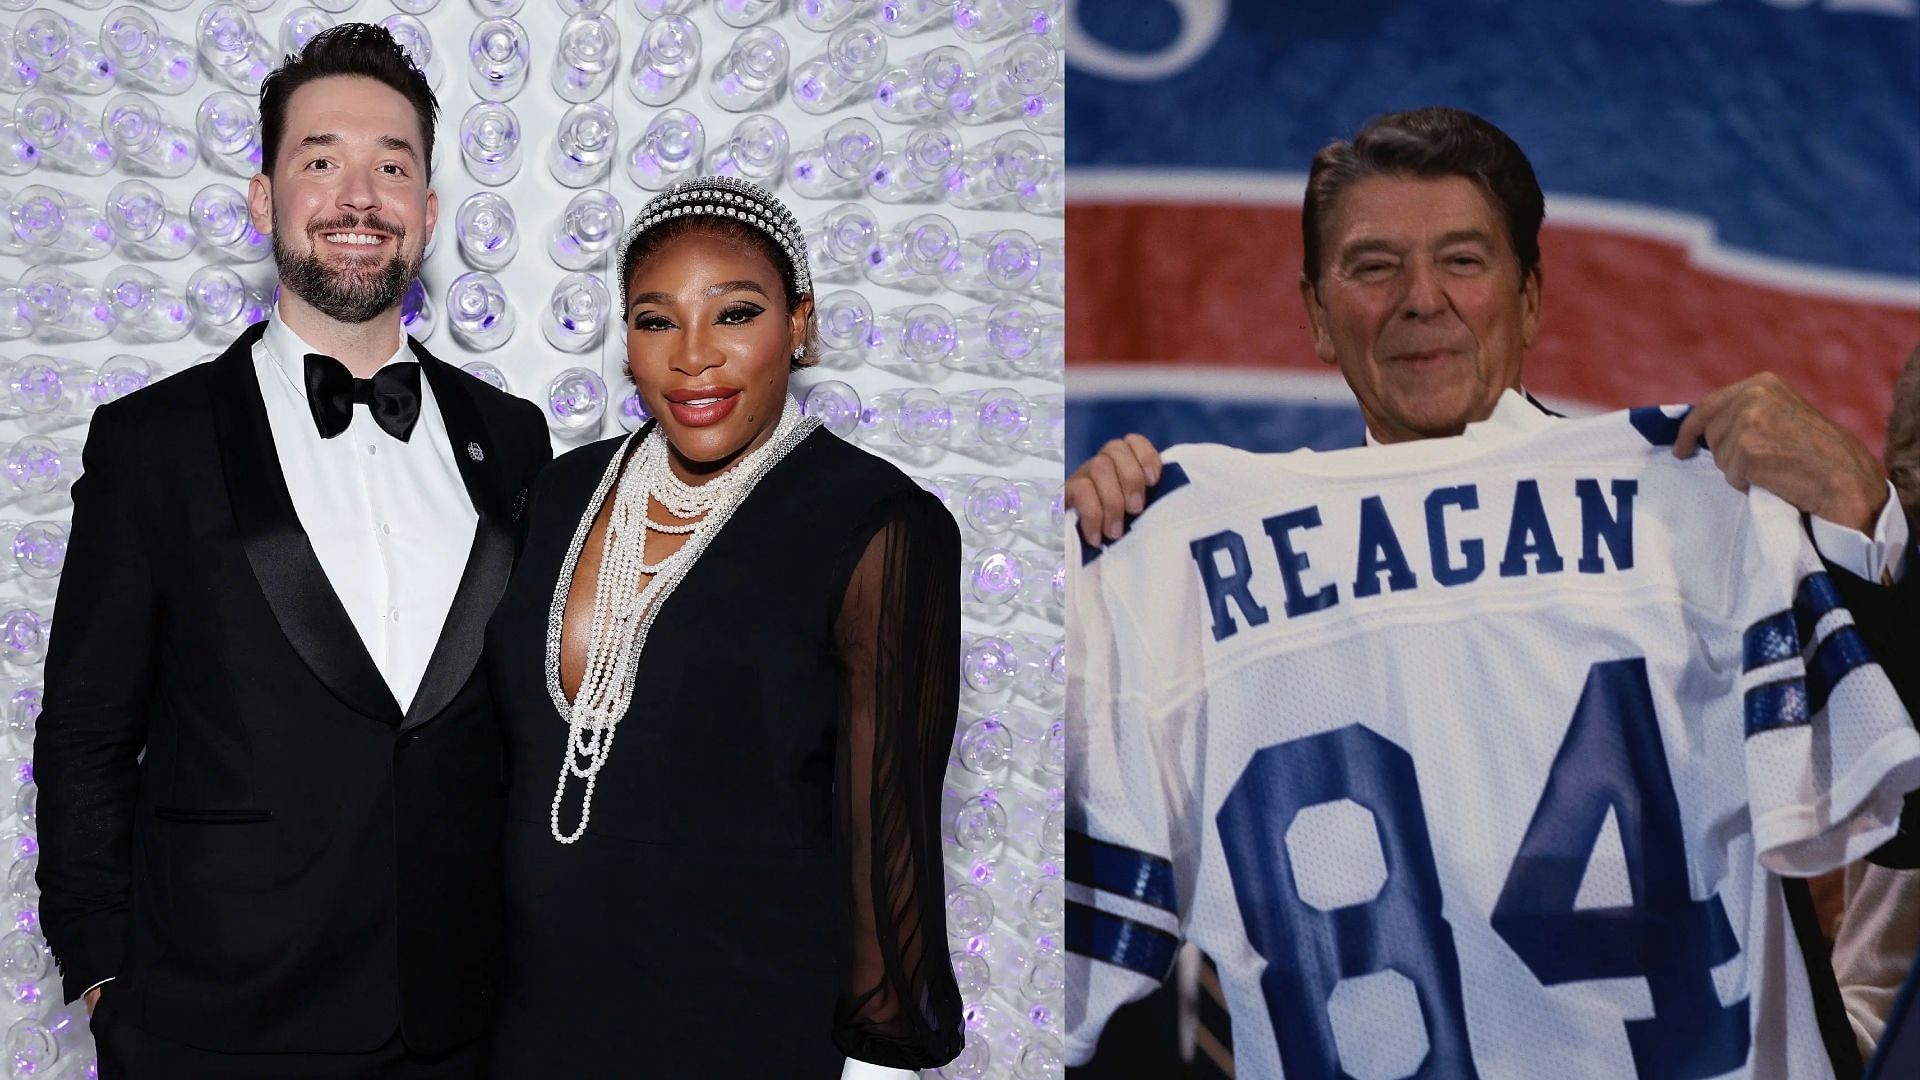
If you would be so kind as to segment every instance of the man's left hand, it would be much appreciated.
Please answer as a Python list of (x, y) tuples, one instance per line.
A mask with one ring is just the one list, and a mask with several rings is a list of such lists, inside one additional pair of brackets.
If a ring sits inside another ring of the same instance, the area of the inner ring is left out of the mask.
[(1676, 458), (1690, 458), (1704, 439), (1730, 484), (1743, 491), (1758, 484), (1800, 510), (1833, 523), (1871, 535), (1887, 498), (1887, 480), (1876, 460), (1858, 439), (1823, 416), (1779, 377), (1769, 372), (1752, 376), (1705, 396), (1683, 420), (1672, 449)]

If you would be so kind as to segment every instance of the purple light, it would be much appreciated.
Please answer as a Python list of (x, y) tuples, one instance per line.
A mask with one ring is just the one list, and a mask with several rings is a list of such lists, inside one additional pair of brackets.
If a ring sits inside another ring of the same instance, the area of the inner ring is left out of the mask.
[(1036, 1004), (1031, 1007), (1028, 1012), (1028, 1018), (1035, 1026), (1043, 1028), (1050, 1026), (1052, 1018), (1051, 1010), (1046, 1005)]
[(810, 76), (799, 81), (796, 85), (794, 91), (796, 97), (809, 102), (818, 101), (822, 93), (822, 88), (817, 79)]

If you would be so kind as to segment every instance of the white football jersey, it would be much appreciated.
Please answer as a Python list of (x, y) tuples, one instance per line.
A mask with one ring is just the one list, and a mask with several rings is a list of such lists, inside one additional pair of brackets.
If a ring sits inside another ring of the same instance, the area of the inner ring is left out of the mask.
[(1463, 437), (1336, 452), (1265, 455), (1203, 445), (1172, 448), (1151, 502), (1124, 539), (1069, 559), (1069, 1062), (1085, 1062), (1113, 1010), (1159, 984), (1184, 940), (1215, 961), (1231, 1017), (1239, 1077), (1807, 1078), (1831, 1075), (1776, 874), (1812, 875), (1864, 856), (1895, 832), (1903, 793), (1920, 785), (1920, 737), (1858, 635), (1791, 507), (1768, 492), (1732, 489), (1705, 454), (1679, 461), (1669, 451), (1682, 410), (1647, 408), (1555, 423), (1523, 436), (1471, 428)]

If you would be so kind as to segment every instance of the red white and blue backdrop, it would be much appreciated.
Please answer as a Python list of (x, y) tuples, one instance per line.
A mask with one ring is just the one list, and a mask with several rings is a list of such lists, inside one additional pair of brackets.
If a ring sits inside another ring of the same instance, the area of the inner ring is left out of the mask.
[(1255, 449), (1350, 446), (1361, 439), (1360, 417), (1338, 375), (1314, 356), (1296, 287), (1300, 271), (1299, 205), (1312, 155), (1379, 113), (1441, 103), (1478, 112), (1511, 134), (1529, 154), (1546, 194), (1544, 330), (1525, 367), (1528, 390), (1568, 410), (1689, 401), (1733, 380), (1770, 368), (1879, 452), (1898, 366), (1920, 340), (1920, 4), (1913, 0), (1364, 0), (1083, 0), (1069, 4), (1069, 468), (1124, 431), (1141, 431), (1158, 442), (1219, 440)]

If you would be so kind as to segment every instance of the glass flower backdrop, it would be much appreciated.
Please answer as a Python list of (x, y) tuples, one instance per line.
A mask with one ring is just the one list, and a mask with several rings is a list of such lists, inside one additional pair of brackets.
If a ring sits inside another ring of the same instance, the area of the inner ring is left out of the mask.
[(83, 1010), (66, 1006), (38, 926), (31, 739), (79, 458), (92, 408), (213, 355), (272, 305), (273, 273), (267, 243), (247, 225), (243, 192), (258, 164), (257, 87), (278, 58), (339, 19), (384, 21), (424, 64), (443, 107), (433, 170), (443, 221), (405, 313), (410, 331), (443, 358), (544, 408), (557, 450), (635, 428), (645, 417), (623, 375), (623, 329), (609, 311), (613, 252), (627, 219), (651, 194), (697, 172), (732, 172), (775, 190), (807, 224), (826, 356), (795, 380), (796, 393), (835, 433), (895, 460), (954, 512), (965, 541), (961, 717), (943, 803), (950, 953), (967, 1003), (968, 1046), (939, 1076), (1031, 1080), (1061, 1076), (1063, 782), (1060, 443), (1063, 333), (1062, 0), (149, 0), (0, 0), (0, 722), (0, 828), (9, 924), (0, 927), (0, 1021), (9, 1076), (87, 1077), (94, 1070)]

